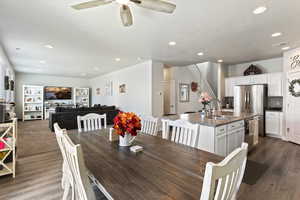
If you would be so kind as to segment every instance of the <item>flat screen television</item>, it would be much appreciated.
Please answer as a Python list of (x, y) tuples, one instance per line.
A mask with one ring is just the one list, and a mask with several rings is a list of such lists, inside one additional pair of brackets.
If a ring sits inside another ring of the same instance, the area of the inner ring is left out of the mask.
[(46, 86), (44, 90), (45, 100), (71, 100), (72, 98), (72, 88), (68, 87), (58, 87)]

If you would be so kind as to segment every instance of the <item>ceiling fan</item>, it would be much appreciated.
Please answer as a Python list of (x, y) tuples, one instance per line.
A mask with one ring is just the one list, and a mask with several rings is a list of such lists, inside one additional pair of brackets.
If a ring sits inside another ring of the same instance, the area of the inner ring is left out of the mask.
[(128, 5), (130, 3), (132, 3), (140, 7), (153, 10), (155, 11), (167, 13), (173, 13), (176, 7), (176, 5), (165, 1), (159, 0), (94, 0), (82, 3), (71, 6), (73, 9), (80, 10), (89, 8), (96, 7), (114, 2), (115, 1), (121, 5), (120, 10), (120, 14), (122, 22), (124, 26), (131, 26), (133, 23), (133, 19), (131, 11)]

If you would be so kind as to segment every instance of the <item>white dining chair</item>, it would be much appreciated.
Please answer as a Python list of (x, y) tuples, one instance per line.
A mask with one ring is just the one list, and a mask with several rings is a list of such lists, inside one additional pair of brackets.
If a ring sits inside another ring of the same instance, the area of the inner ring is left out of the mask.
[(55, 133), (58, 144), (63, 158), (62, 175), (62, 188), (64, 189), (63, 200), (66, 200), (69, 193), (70, 189), (72, 189), (72, 199), (74, 199), (74, 191), (73, 178), (69, 167), (66, 160), (66, 152), (63, 143), (63, 136), (66, 132), (66, 130), (65, 129), (61, 129), (57, 123), (55, 123), (54, 126)]
[[(83, 132), (98, 130), (102, 129), (102, 121), (103, 119), (104, 127), (105, 128), (107, 128), (107, 123), (106, 114), (100, 115), (95, 113), (91, 113), (84, 116), (77, 116), (77, 120), (78, 130), (80, 132), (85, 131)], [(82, 126), (83, 124), (83, 128)]]
[(171, 120), (165, 119), (161, 119), (162, 127), (162, 138), (168, 140), (169, 140), (169, 131), (170, 133), (169, 125), (169, 121)]
[(211, 163), (212, 162), (207, 163), (205, 173), (202, 190), (201, 196), (200, 200), (235, 200), (244, 175), (246, 164), (247, 159), (248, 145), (247, 143), (243, 143), (241, 147), (236, 149), (230, 154), (221, 162), (217, 164)]
[(170, 140), (176, 143), (178, 143), (190, 146), (192, 147), (196, 147), (197, 144), (196, 143), (198, 136), (199, 125), (197, 124), (193, 124), (185, 120), (178, 120), (174, 121), (170, 120), (167, 120), (163, 121), (163, 137), (167, 138), (169, 135), (170, 130), (172, 127), (172, 131)]
[(158, 118), (155, 118), (151, 116), (142, 116), (141, 119), (141, 132), (147, 134), (155, 136), (157, 136), (158, 122)]
[(67, 164), (69, 167), (73, 178), (75, 191), (75, 198), (78, 200), (96, 200), (96, 197), (89, 179), (86, 167), (84, 161), (82, 152), (80, 144), (76, 145), (75, 146), (67, 134), (63, 134), (63, 145), (65, 149), (66, 155), (66, 160)]

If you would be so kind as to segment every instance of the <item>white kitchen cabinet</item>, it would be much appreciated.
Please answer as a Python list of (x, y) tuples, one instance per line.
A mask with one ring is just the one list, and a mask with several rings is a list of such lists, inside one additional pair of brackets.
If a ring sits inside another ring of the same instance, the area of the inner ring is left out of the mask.
[(215, 148), (215, 152), (217, 155), (224, 156), (224, 157), (227, 156), (227, 136), (226, 131), (224, 134), (218, 135), (216, 137)]
[(226, 156), (232, 152), (232, 151), (241, 146), (241, 145), (244, 141), (244, 122), (245, 121), (242, 120), (235, 122), (221, 126), (215, 127), (211, 127), (203, 125), (200, 125), (200, 131), (198, 143), (198, 148), (202, 150), (217, 154), (218, 155), (222, 156)]
[(251, 77), (249, 76), (243, 76), (241, 77), (237, 77), (233, 78), (233, 81), (235, 85), (249, 85), (251, 81)]
[(237, 137), (238, 133), (236, 129), (235, 131), (229, 132), (227, 135), (227, 154), (231, 153), (236, 147), (237, 145), (238, 140)]
[(255, 75), (249, 76), (250, 78), (250, 83), (248, 84), (267, 84), (268, 82), (267, 74), (261, 74), (259, 75)]
[(282, 112), (278, 112), (266, 111), (266, 121), (265, 119), (266, 135), (269, 136), (274, 137), (281, 138), (282, 134), (282, 124), (283, 126), (282, 117)]
[(225, 81), (225, 96), (228, 97), (233, 97), (234, 95), (234, 87), (235, 83), (234, 82), (234, 78), (226, 78)]
[(268, 96), (283, 96), (283, 73), (271, 73), (269, 74), (268, 75)]
[(239, 85), (246, 85), (263, 84), (267, 84), (268, 82), (268, 75), (266, 74), (263, 74), (259, 75), (254, 75), (246, 76), (234, 77), (226, 78), (225, 81), (225, 96), (228, 97), (233, 97), (234, 95), (234, 86)]

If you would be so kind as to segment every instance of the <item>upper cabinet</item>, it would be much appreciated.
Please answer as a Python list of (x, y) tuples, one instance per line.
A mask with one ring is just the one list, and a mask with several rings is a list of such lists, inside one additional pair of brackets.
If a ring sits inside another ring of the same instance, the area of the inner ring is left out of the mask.
[(268, 75), (268, 96), (283, 96), (283, 73), (271, 73), (269, 74)]
[(225, 81), (225, 96), (229, 97), (233, 97), (234, 95), (234, 87), (235, 83), (234, 82), (234, 78), (226, 78)]
[(282, 73), (272, 73), (268, 74), (254, 75), (249, 76), (235, 77), (226, 78), (225, 81), (225, 96), (229, 97), (233, 97), (234, 95), (234, 86), (237, 85), (245, 85), (264, 84), (268, 84), (268, 96), (283, 96), (282, 87), (282, 82), (283, 84), (282, 77)]

